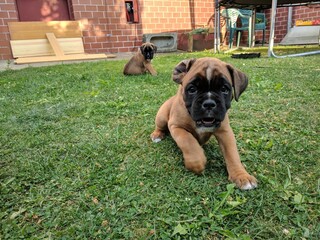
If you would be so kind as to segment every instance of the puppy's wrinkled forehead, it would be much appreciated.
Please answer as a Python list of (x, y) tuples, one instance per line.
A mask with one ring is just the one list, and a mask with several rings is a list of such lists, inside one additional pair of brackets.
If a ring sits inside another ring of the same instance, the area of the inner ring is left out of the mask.
[(231, 78), (230, 73), (227, 68), (225, 63), (219, 60), (215, 59), (211, 59), (203, 58), (205, 59), (200, 59), (193, 64), (190, 70), (187, 74), (186, 77), (191, 79), (195, 77), (196, 76), (203, 78), (201, 79), (206, 79), (209, 81), (219, 78), (223, 78), (227, 79), (231, 82)]

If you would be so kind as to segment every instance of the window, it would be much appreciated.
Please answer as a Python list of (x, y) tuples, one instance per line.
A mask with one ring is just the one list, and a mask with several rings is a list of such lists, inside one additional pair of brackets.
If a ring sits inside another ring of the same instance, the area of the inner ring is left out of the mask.
[(138, 23), (139, 21), (138, 6), (138, 2), (137, 0), (133, 0), (129, 1), (125, 0), (125, 7), (126, 15), (126, 19), (128, 23)]
[(68, 0), (16, 0), (19, 18), (20, 21), (57, 21), (70, 20), (70, 17), (68, 4)]

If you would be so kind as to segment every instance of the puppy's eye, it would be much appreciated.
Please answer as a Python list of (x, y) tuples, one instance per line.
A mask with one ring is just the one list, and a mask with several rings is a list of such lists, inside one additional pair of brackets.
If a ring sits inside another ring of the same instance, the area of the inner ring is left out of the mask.
[(229, 88), (228, 87), (224, 85), (224, 86), (221, 87), (221, 92), (224, 94), (228, 94), (229, 92)]
[(187, 92), (190, 94), (196, 94), (197, 92), (197, 88), (195, 86), (191, 86), (187, 88)]

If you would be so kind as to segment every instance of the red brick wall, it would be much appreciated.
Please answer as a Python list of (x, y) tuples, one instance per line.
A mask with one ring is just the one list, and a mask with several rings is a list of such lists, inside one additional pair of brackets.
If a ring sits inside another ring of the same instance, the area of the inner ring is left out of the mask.
[(307, 7), (301, 7), (303, 6), (297, 7), (296, 6), (293, 10), (293, 24), (294, 24), (296, 20), (313, 20), (320, 19), (320, 4), (318, 5), (311, 5)]
[[(68, 0), (72, 18), (81, 22), (83, 27), (83, 36), (85, 51), (88, 53), (110, 53), (136, 51), (137, 46), (141, 45), (143, 33), (180, 32), (188, 31), (193, 28), (200, 25), (205, 25), (209, 22), (212, 25), (211, 17), (214, 12), (214, 0), (206, 0), (137, 0), (139, 4), (139, 23), (127, 23), (126, 18), (124, 0)], [(16, 8), (15, 0), (0, 0), (0, 60), (12, 59), (11, 49), (9, 43), (10, 39), (7, 22), (12, 21), (19, 21)], [(320, 18), (320, 8), (310, 7), (295, 7), (293, 11), (293, 21), (298, 19), (311, 20)], [(287, 27), (287, 8), (278, 8), (277, 15), (276, 38), (276, 42), (279, 42), (285, 35)], [(266, 38), (268, 41), (269, 35), (269, 31), (268, 29)], [(266, 14), (269, 19), (270, 14)]]
[[(275, 35), (275, 40), (274, 38), (275, 43), (277, 43), (281, 41), (286, 34), (287, 32), (287, 25), (288, 13), (288, 9), (287, 7), (277, 8), (276, 18)], [(270, 29), (271, 10), (266, 10), (266, 18), (268, 19), (267, 24), (266, 37), (266, 41), (269, 42), (270, 31)]]
[(194, 6), (189, 6), (189, 0), (139, 0), (139, 23), (127, 23), (125, 12), (125, 7), (124, 0), (108, 0), (106, 5), (104, 0), (90, 0), (95, 2), (95, 6), (89, 5), (85, 5), (86, 0), (74, 1), (73, 7), (75, 19), (83, 20), (84, 26), (84, 41), (86, 52), (126, 52), (135, 51), (137, 47), (142, 44), (142, 34), (147, 33), (176, 32), (192, 29), (195, 24), (206, 24), (214, 11), (213, 0), (195, 0)]
[(5, 60), (12, 59), (12, 55), (10, 45), (10, 38), (9, 31), (7, 25), (8, 22), (13, 21), (18, 21), (17, 11), (16, 8), (15, 4), (15, 0), (2, 0), (0, 3), (0, 60)]

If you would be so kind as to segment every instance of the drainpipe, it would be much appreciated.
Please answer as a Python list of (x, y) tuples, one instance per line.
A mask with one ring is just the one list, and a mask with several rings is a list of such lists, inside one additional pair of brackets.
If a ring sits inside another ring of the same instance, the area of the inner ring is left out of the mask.
[(292, 6), (288, 7), (288, 14), (287, 29), (287, 34), (289, 32), (292, 27), (292, 7), (290, 7)]
[(220, 15), (219, 6), (219, 2), (220, 1), (216, 0), (214, 2), (215, 7), (214, 20), (214, 53), (220, 52)]

